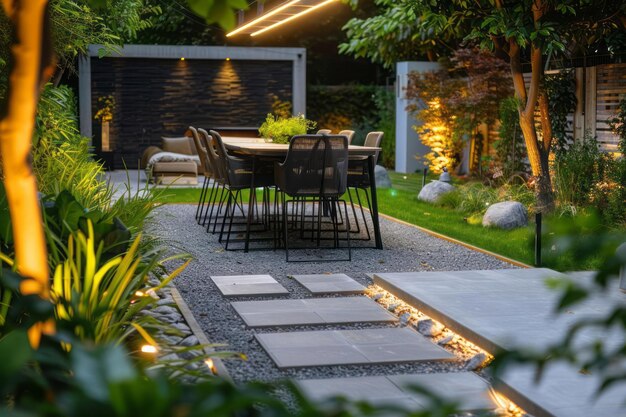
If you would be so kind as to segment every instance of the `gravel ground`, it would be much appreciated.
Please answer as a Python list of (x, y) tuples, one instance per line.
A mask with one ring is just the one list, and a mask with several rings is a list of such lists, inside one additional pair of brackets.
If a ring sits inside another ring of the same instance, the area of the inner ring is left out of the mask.
[(224, 299), (210, 279), (210, 275), (270, 274), (290, 292), (288, 298), (304, 298), (312, 296), (289, 275), (301, 274), (344, 273), (367, 286), (372, 283), (367, 273), (443, 270), (499, 269), (514, 267), (495, 258), (437, 238), (411, 227), (381, 218), (381, 228), (385, 250), (363, 249), (354, 249), (352, 262), (286, 263), (283, 251), (224, 251), (216, 235), (207, 234), (194, 220), (195, 205), (170, 205), (157, 208), (153, 229), (155, 233), (171, 243), (174, 250), (191, 253), (195, 259), (183, 273), (174, 282), (211, 342), (226, 344), (228, 350), (245, 353), (249, 360), (226, 360), (225, 364), (234, 380), (238, 382), (261, 380), (267, 381), (295, 377), (300, 379), (311, 378), (409, 373), (458, 372), (465, 366), (465, 358), (450, 362), (362, 366), (338, 366), (284, 370), (278, 369), (254, 338), (256, 332), (290, 331), (314, 329), (352, 329), (391, 326), (396, 325), (367, 324), (320, 326), (306, 326), (279, 328), (248, 329), (230, 305), (230, 301), (249, 300), (253, 298)]

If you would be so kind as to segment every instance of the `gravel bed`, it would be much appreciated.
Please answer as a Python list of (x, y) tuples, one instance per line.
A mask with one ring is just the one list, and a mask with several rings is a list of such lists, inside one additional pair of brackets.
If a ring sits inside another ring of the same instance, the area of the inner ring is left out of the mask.
[[(173, 245), (174, 250), (188, 252), (195, 258), (184, 272), (175, 280), (175, 284), (211, 342), (227, 344), (227, 350), (245, 353), (249, 360), (226, 360), (225, 364), (235, 382), (255, 380), (269, 381), (290, 378), (314, 378), (412, 373), (455, 372), (463, 370), (466, 361), (462, 358), (456, 361), (364, 366), (337, 366), (281, 370), (276, 367), (254, 337), (256, 333), (305, 330), (377, 328), (398, 326), (400, 324), (365, 324), (302, 326), (279, 328), (248, 329), (230, 305), (230, 301), (312, 297), (309, 292), (289, 276), (300, 274), (344, 273), (366, 286), (373, 284), (367, 273), (445, 270), (497, 269), (515, 267), (495, 258), (437, 238), (413, 228), (381, 218), (381, 229), (385, 250), (355, 249), (352, 262), (286, 263), (283, 251), (224, 251), (216, 235), (207, 234), (202, 227), (196, 224), (194, 217), (196, 209), (194, 205), (168, 205), (157, 209), (152, 231)], [(241, 274), (270, 274), (289, 291), (289, 296), (224, 299), (210, 279), (209, 275), (237, 275)]]

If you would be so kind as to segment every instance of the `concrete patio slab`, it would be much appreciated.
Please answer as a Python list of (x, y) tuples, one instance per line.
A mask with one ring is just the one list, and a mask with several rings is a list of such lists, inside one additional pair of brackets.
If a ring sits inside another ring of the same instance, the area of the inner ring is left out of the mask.
[(374, 301), (366, 297), (342, 297), (340, 298), (327, 298), (283, 300), (249, 301), (232, 302), (231, 305), (249, 327), (262, 327), (285, 326), (315, 324), (332, 324), (374, 322), (397, 322), (397, 318), (382, 308)]
[[(519, 269), (514, 270), (405, 273), (391, 273), (375, 274), (374, 282), (447, 326), (464, 337), (491, 352), (501, 349), (507, 350), (520, 347), (539, 349), (562, 339), (571, 324), (581, 319), (603, 317), (615, 306), (626, 302), (626, 296), (615, 288), (593, 297), (578, 305), (568, 308), (564, 314), (555, 314), (555, 308), (559, 294), (546, 288), (545, 278), (569, 278), (565, 275), (548, 269)], [(536, 417), (577, 417), (597, 415), (626, 416), (626, 411), (617, 412), (616, 401), (621, 405), (626, 395), (626, 387), (621, 387), (594, 400), (593, 396), (599, 384), (599, 378), (594, 375), (584, 375), (570, 365), (558, 364), (550, 368), (541, 384), (537, 384), (531, 369), (517, 368), (502, 376), (499, 382), (505, 395)], [(578, 344), (588, 343), (600, 337), (609, 349), (624, 345), (624, 334), (617, 331), (583, 331), (574, 341)], [(569, 277), (582, 285), (589, 285), (591, 274), (577, 273)]]
[(306, 288), (313, 294), (319, 295), (324, 294), (363, 294), (366, 288), (345, 274), (319, 274), (317, 275), (294, 275), (293, 278)]
[(340, 365), (351, 365), (451, 360), (455, 360), (454, 356), (409, 328), (385, 328), (381, 329), (335, 330), (256, 334), (257, 340), (279, 368)]
[(343, 396), (351, 400), (358, 401), (362, 400), (379, 405), (399, 405), (409, 409), (417, 411), (424, 408), (428, 405), (428, 399), (421, 394), (412, 390), (410, 386), (417, 386), (427, 389), (442, 398), (459, 404), (459, 411), (470, 412), (493, 410), (498, 407), (491, 398), (489, 385), (481, 378), (469, 372), (442, 374), (421, 374), (386, 376), (320, 379), (295, 381), (307, 397), (315, 401), (320, 401), (336, 396)]
[(210, 276), (211, 280), (216, 284), (221, 294), (225, 297), (265, 296), (280, 295), (288, 294), (288, 291), (273, 278), (269, 275), (239, 275), (235, 276)]

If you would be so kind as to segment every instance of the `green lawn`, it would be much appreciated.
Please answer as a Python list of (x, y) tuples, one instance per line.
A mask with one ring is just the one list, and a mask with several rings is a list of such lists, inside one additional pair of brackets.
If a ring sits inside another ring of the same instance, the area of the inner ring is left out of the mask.
[[(464, 219), (462, 214), (453, 210), (434, 206), (420, 201), (416, 198), (422, 182), (422, 174), (400, 174), (393, 172), (389, 172), (393, 185), (392, 189), (378, 189), (379, 203), (379, 211), (384, 214), (487, 250), (527, 264), (533, 264), (533, 250), (529, 242), (534, 232), (531, 227), (512, 231), (506, 231), (495, 229), (486, 229), (479, 225), (468, 224)], [(159, 189), (158, 201), (164, 203), (197, 203), (200, 193), (200, 189), (182, 188)], [(243, 197), (246, 202), (248, 194), (244, 193)], [(426, 180), (435, 179), (430, 177)]]

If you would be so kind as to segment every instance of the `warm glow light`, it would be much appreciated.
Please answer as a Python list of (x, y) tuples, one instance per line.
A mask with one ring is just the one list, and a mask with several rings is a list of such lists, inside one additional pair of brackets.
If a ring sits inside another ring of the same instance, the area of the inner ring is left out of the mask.
[(225, 35), (228, 37), (230, 37), (262, 21), (263, 21), (296, 3), (300, 2), (302, 0), (292, 0), (276, 8), (271, 10), (267, 13), (236, 29)]
[(183, 61), (186, 59), (183, 57), (181, 57), (180, 60)]
[(275, 23), (271, 25), (253, 33), (249, 36), (253, 37), (275, 28), (297, 18), (305, 15), (315, 10), (331, 3), (336, 0), (327, 0), (319, 4), (287, 18), (281, 21)]
[(227, 56), (226, 61), (230, 61), (232, 59), (228, 57)]
[(141, 352), (146, 353), (153, 354), (157, 353), (157, 347), (152, 345), (146, 344), (141, 347)]
[(492, 399), (499, 407), (507, 412), (507, 414), (515, 417), (525, 415), (522, 409), (507, 398), (498, 392), (493, 389), (490, 389), (490, 395)]
[(206, 359), (204, 363), (206, 364), (210, 371), (214, 374), (216, 374), (216, 369), (214, 363), (212, 359), (208, 358), (209, 359)]

